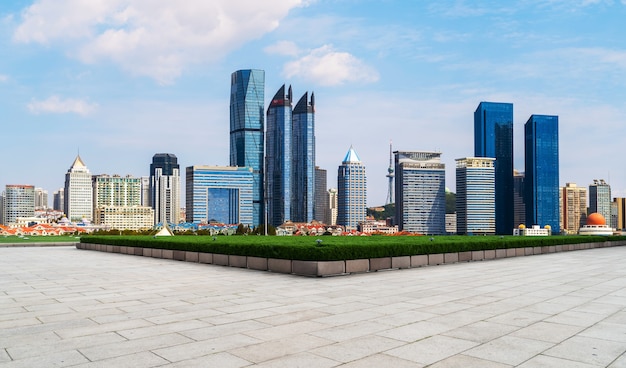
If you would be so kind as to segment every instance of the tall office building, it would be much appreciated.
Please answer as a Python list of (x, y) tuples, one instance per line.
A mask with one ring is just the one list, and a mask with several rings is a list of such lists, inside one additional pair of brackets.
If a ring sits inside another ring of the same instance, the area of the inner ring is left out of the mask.
[(130, 176), (122, 177), (118, 175), (111, 176), (103, 174), (97, 175), (92, 176), (94, 193), (94, 207), (111, 206), (141, 206), (141, 179)]
[(241, 224), (252, 227), (253, 221), (253, 169), (249, 167), (232, 167), (196, 165), (186, 168), (186, 211), (187, 221), (198, 224), (203, 223), (217, 222), (225, 224)]
[(366, 176), (366, 170), (355, 150), (351, 146), (338, 169), (338, 176), (337, 181), (338, 185), (337, 192), (337, 225), (344, 226), (346, 231), (356, 230), (359, 223), (365, 221), (367, 205)]
[(514, 223), (515, 227), (525, 224), (526, 220), (525, 213), (525, 202), (524, 198), (525, 192), (524, 185), (525, 173), (514, 170), (513, 180), (514, 186)]
[(53, 193), (53, 209), (57, 211), (65, 212), (64, 207), (64, 188), (61, 188), (54, 192)]
[(316, 166), (315, 171), (315, 182), (314, 215), (313, 214), (314, 219), (325, 224), (330, 224), (329, 217), (327, 216), (328, 212), (329, 204), (329, 199), (327, 185), (327, 170), (320, 168)]
[(495, 234), (495, 177), (494, 158), (488, 158), (464, 158), (456, 160), (456, 232), (459, 234)]
[(153, 157), (150, 167), (150, 178), (151, 204), (154, 211), (154, 224), (164, 224), (168, 223), (175, 224), (179, 224), (180, 214), (180, 180), (179, 165), (177, 162), (177, 158), (174, 154), (164, 153), (156, 153)]
[(49, 205), (48, 204), (48, 191), (43, 189), (44, 188), (35, 188), (35, 209), (43, 210), (48, 209)]
[(586, 225), (587, 211), (587, 189), (583, 187), (579, 187), (574, 183), (566, 183), (566, 187), (561, 187), (559, 191), (560, 215), (560, 229), (566, 234), (577, 234), (580, 227)]
[(65, 176), (64, 199), (64, 209), (68, 220), (75, 222), (79, 222), (83, 220), (93, 221), (93, 201), (92, 178), (90, 172), (80, 157), (81, 156), (77, 156)]
[(328, 199), (328, 203), (329, 203), (326, 216), (328, 220), (327, 224), (333, 226), (337, 225), (338, 209), (338, 191), (336, 188), (332, 188), (327, 191)]
[(151, 207), (150, 181), (150, 177), (148, 176), (143, 176), (140, 178), (141, 188), (141, 206)]
[(5, 225), (15, 224), (20, 217), (33, 217), (35, 212), (35, 187), (32, 185), (6, 185), (4, 194), (3, 195), (3, 205), (2, 210), (3, 214), (2, 218), (4, 226)]
[(395, 194), (396, 222), (399, 226), (399, 230), (422, 234), (445, 234), (445, 206), (446, 202), (445, 195), (445, 166), (441, 161), (441, 152), (395, 151)]
[(609, 184), (602, 179), (594, 179), (592, 184), (589, 185), (589, 214), (596, 212), (601, 214), (605, 218), (607, 225), (611, 225), (611, 189)]
[(612, 206), (615, 210), (615, 223), (614, 228), (619, 231), (623, 231), (626, 230), (626, 198), (621, 197), (617, 197), (613, 199), (613, 206)]
[(230, 111), (230, 166), (249, 167), (253, 169), (253, 227), (264, 223), (264, 119), (265, 115), (264, 102), (264, 82), (265, 72), (261, 70), (239, 70), (231, 74)]
[(314, 219), (315, 193), (315, 103), (314, 95), (312, 92), (309, 100), (308, 91), (300, 99), (295, 106), (292, 112), (292, 173), (293, 177), (292, 184), (292, 194), (291, 217), (292, 221), (309, 223)]
[(291, 219), (291, 207), (293, 199), (292, 192), (292, 151), (292, 108), (291, 104), (292, 96), (291, 86), (286, 92), (284, 84), (274, 96), (267, 111), (266, 158), (265, 183), (266, 187), (268, 223), (275, 227)]
[(514, 194), (513, 171), (513, 105), (509, 103), (481, 102), (474, 113), (474, 157), (495, 157), (496, 213), (496, 234), (510, 234), (514, 226)]
[(559, 155), (558, 132), (558, 116), (540, 115), (531, 115), (525, 126), (525, 182), (526, 226), (538, 225), (543, 227), (549, 225), (553, 233), (560, 233), (559, 194)]

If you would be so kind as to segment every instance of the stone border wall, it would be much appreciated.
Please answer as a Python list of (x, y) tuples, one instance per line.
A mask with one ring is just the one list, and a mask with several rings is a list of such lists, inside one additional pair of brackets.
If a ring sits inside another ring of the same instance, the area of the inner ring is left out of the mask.
[(305, 261), (218, 254), (173, 250), (120, 246), (100, 244), (76, 243), (76, 249), (93, 250), (112, 253), (117, 253), (198, 263), (210, 264), (297, 275), (318, 277), (342, 275), (397, 269), (413, 268), (436, 265), (534, 255), (626, 245), (626, 241), (606, 241), (602, 242), (536, 247), (515, 248), (421, 255), (350, 260), (340, 261)]
[(15, 247), (42, 247), (65, 246), (76, 246), (81, 243), (73, 241), (69, 241), (67, 242), (35, 242), (13, 243), (0, 243), (0, 248)]

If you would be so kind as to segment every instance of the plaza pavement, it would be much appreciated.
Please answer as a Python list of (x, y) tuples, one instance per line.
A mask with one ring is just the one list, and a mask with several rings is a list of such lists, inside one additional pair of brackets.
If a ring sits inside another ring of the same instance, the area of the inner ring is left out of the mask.
[(324, 278), (312, 278), (219, 266), (82, 250), (71, 247), (38, 248), (0, 248), (0, 367), (337, 367), (626, 367), (626, 247), (606, 248)]

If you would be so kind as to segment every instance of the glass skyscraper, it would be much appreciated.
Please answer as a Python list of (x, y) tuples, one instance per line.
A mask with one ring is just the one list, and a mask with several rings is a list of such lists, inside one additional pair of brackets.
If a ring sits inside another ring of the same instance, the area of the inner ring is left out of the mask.
[(353, 147), (350, 148), (338, 169), (338, 176), (337, 180), (338, 184), (337, 193), (337, 225), (342, 225), (347, 231), (356, 230), (359, 222), (365, 221), (367, 204), (366, 189), (366, 175), (365, 168)]
[(481, 102), (474, 113), (474, 157), (488, 157), (495, 158), (495, 194), (496, 234), (511, 234), (514, 226), (514, 194), (513, 171), (513, 104), (507, 103)]
[(440, 161), (441, 153), (437, 152), (397, 151), (394, 153), (395, 171), (395, 196), (396, 220), (400, 231), (407, 231), (422, 234), (445, 234), (445, 203), (445, 165)]
[(265, 178), (268, 211), (268, 224), (276, 227), (288, 220), (292, 220), (291, 216), (292, 192), (292, 108), (291, 104), (292, 96), (291, 86), (285, 93), (285, 85), (283, 85), (274, 96), (267, 111), (266, 173)]
[(265, 72), (261, 70), (239, 70), (231, 74), (230, 113), (230, 166), (249, 167), (253, 169), (253, 227), (264, 223), (264, 188), (263, 184), (264, 180), (264, 121), (265, 113), (264, 104)]
[(154, 210), (155, 224), (178, 224), (180, 219), (180, 171), (176, 155), (167, 153), (156, 153), (153, 157), (150, 167), (150, 179), (151, 205)]
[(589, 214), (596, 212), (601, 214), (605, 219), (607, 225), (611, 225), (610, 221), (611, 217), (611, 189), (609, 184), (605, 180), (601, 179), (600, 180), (594, 179), (594, 183), (589, 185)]
[(457, 234), (495, 234), (495, 183), (494, 158), (465, 158), (456, 160), (456, 185), (457, 191), (456, 196)]
[(559, 162), (558, 129), (558, 116), (538, 115), (532, 115), (525, 125), (525, 184), (526, 226), (538, 225), (542, 227), (549, 225), (554, 233), (560, 233), (559, 192)]
[(186, 206), (188, 222), (199, 224), (214, 221), (226, 224), (241, 224), (252, 227), (253, 217), (253, 169), (248, 167), (199, 166), (186, 167)]
[(315, 114), (314, 94), (312, 93), (309, 101), (308, 93), (305, 93), (298, 102), (293, 110), (292, 121), (292, 172), (293, 176), (292, 185), (293, 202), (291, 208), (292, 213), (291, 218), (293, 222), (304, 222), (309, 223), (314, 219), (315, 187)]

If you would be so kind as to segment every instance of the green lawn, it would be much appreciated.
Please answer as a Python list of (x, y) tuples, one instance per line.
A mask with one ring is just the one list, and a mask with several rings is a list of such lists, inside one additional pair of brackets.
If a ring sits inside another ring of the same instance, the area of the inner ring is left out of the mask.
[(45, 242), (49, 243), (54, 242), (79, 242), (79, 239), (74, 236), (26, 236), (22, 237), (14, 236), (0, 236), (0, 244), (13, 243), (34, 243)]

